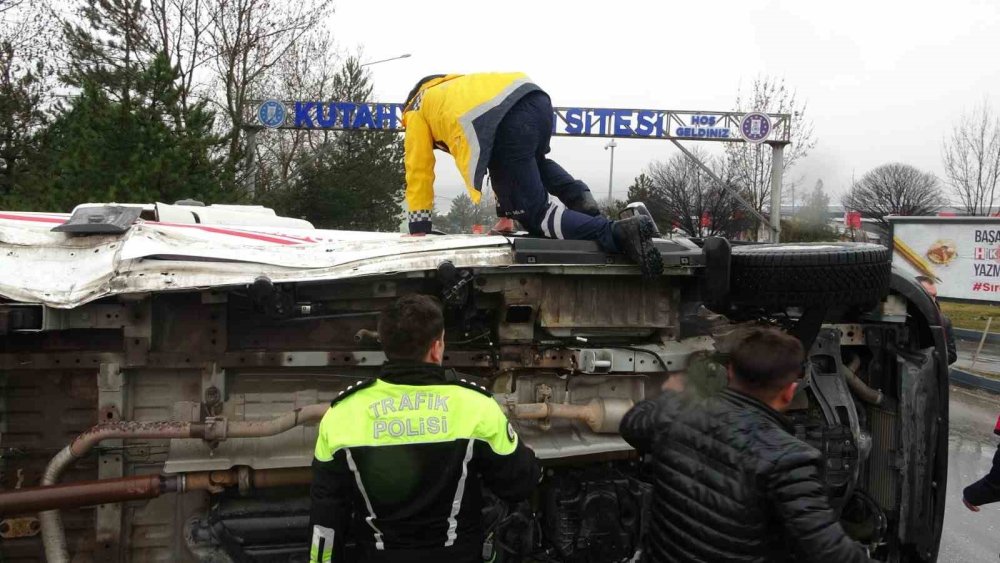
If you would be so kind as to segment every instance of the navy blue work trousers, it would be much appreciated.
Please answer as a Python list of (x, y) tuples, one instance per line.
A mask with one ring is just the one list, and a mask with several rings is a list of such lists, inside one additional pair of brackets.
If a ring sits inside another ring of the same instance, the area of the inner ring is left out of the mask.
[(572, 201), (589, 188), (582, 182), (574, 178), (558, 164), (545, 156), (549, 152), (554, 118), (550, 98), (543, 92), (532, 92), (514, 104), (498, 125), (488, 168), (493, 188), (497, 197), (501, 215), (517, 220), (533, 235), (559, 239), (594, 240), (607, 252), (618, 252), (612, 236), (611, 221), (602, 216), (594, 217), (568, 209), (559, 203), (550, 200), (550, 194), (562, 201)]

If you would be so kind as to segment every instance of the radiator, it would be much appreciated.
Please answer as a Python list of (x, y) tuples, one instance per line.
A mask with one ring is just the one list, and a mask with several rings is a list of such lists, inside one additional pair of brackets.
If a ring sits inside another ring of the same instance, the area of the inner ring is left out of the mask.
[(865, 477), (866, 489), (874, 500), (887, 512), (894, 512), (898, 502), (899, 473), (897, 466), (897, 460), (899, 444), (899, 437), (896, 428), (898, 418), (896, 414), (876, 407), (868, 407), (868, 413), (872, 438), (872, 448), (868, 460)]

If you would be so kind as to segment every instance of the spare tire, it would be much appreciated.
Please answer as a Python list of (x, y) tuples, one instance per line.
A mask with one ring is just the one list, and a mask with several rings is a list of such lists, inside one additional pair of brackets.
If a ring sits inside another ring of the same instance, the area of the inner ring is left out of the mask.
[(890, 250), (876, 243), (834, 243), (766, 244), (733, 247), (731, 267), (732, 275), (731, 293), (733, 304), (757, 305), (767, 308), (816, 305), (871, 306), (877, 304), (888, 292), (891, 275), (891, 255)]

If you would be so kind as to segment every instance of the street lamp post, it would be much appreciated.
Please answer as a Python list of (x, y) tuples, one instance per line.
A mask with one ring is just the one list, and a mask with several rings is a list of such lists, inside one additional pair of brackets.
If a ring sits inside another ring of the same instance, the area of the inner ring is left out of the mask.
[(612, 192), (613, 180), (614, 154), (614, 150), (617, 146), (617, 144), (613, 138), (611, 140), (604, 148), (606, 150), (611, 149), (610, 164), (609, 180), (608, 195), (608, 199), (609, 205), (613, 200), (613, 196)]
[(411, 57), (412, 56), (409, 52), (398, 56), (380, 60), (364, 63), (358, 66), (363, 67), (381, 63), (397, 60)]

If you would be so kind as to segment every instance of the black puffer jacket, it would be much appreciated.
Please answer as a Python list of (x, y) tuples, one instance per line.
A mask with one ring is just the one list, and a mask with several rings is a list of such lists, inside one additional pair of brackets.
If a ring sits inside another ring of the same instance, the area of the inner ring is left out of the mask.
[(651, 523), (646, 543), (652, 562), (728, 561), (755, 562), (790, 560), (845, 563), (869, 561), (862, 548), (846, 536), (832, 511), (819, 476), (821, 453), (793, 436), (788, 422), (782, 415), (755, 399), (728, 389), (704, 401), (669, 392), (636, 405), (622, 420), (621, 435), (638, 450), (653, 455), (654, 496)]

